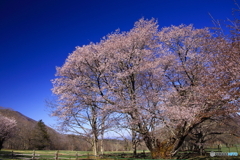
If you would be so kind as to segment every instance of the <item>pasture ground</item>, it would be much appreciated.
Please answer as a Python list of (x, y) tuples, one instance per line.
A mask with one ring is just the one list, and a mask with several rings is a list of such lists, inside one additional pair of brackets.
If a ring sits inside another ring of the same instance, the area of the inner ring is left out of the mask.
[[(58, 152), (57, 156), (58, 155), (59, 159), (77, 159), (75, 158), (89, 160), (95, 159), (104, 160), (138, 160), (143, 159), (147, 160), (151, 159), (149, 152), (146, 152), (143, 157), (143, 151), (138, 151), (138, 154), (136, 158), (133, 158), (132, 153), (132, 151), (108, 151), (104, 152), (104, 156), (98, 157), (96, 157), (92, 156), (92, 152), (90, 151), (74, 151), (58, 150), (60, 151), (52, 150), (35, 150), (35, 154), (37, 159), (42, 159), (40, 160), (49, 159), (55, 159), (56, 157), (56, 153)], [(210, 157), (209, 151), (216, 151), (216, 148), (211, 149), (211, 148), (206, 149), (207, 153), (203, 156), (197, 156), (190, 152), (181, 152), (181, 154), (189, 154), (191, 158), (187, 158), (184, 160), (240, 160), (240, 150), (236, 147), (232, 147), (230, 148), (226, 147), (222, 147), (220, 151), (223, 152), (238, 152), (239, 156), (217, 157)], [(10, 160), (21, 159), (32, 159), (34, 151), (32, 150), (6, 150), (4, 149), (0, 151), (0, 160), (7, 160), (12, 159)], [(77, 154), (78, 156), (75, 155)]]

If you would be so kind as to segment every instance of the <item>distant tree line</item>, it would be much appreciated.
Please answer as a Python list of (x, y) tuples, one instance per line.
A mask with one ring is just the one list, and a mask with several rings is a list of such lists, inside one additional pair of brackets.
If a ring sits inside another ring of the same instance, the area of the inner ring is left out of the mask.
[[(3, 147), (6, 149), (12, 149), (31, 150), (35, 149), (36, 150), (63, 150), (84, 151), (92, 151), (91, 144), (90, 144), (85, 140), (86, 138), (78, 135), (62, 134), (58, 133), (52, 129), (48, 129), (42, 121), (41, 119), (33, 128), (26, 128), (23, 130), (17, 129), (15, 135), (5, 141)], [(131, 140), (104, 139), (103, 141), (105, 151), (130, 151), (132, 150), (132, 146)], [(138, 146), (139, 151), (140, 150), (148, 150), (143, 142), (142, 144)]]
[[(34, 149), (39, 150), (62, 150), (85, 151), (92, 151), (91, 144), (86, 141), (86, 138), (78, 135), (65, 134), (61, 134), (46, 126), (42, 120), (39, 120), (35, 125), (23, 124), (16, 126), (14, 121), (12, 121), (14, 125), (9, 129), (8, 136), (4, 141), (3, 146), (5, 149), (9, 149), (32, 150)], [(212, 120), (216, 122), (207, 122), (203, 124), (197, 128), (190, 134), (186, 140), (182, 148), (184, 150), (197, 150), (200, 148), (199, 143), (202, 143), (202, 148), (206, 147), (210, 147), (214, 146), (221, 145), (231, 146), (240, 143), (239, 139), (240, 131), (238, 125), (240, 122), (240, 117), (228, 117), (228, 119), (222, 120), (224, 119)], [(132, 140), (125, 137), (121, 139), (103, 139), (103, 147), (105, 151), (130, 151), (134, 150)], [(136, 145), (137, 150), (147, 150), (147, 148), (142, 140), (139, 140), (137, 147)], [(167, 133), (162, 130), (159, 133), (159, 139), (164, 139), (164, 136), (167, 136)], [(1, 115), (0, 117), (3, 123), (3, 117), (6, 117)], [(1, 136), (3, 132), (1, 129), (0, 136)], [(9, 117), (7, 120), (11, 120)]]
[[(42, 120), (40, 120), (37, 122), (22, 116), (17, 112), (10, 109), (0, 109), (0, 148), (8, 149), (31, 150), (35, 149), (36, 150), (63, 150), (86, 151), (92, 151), (91, 145), (87, 140), (86, 142), (86, 137), (70, 134), (62, 134), (47, 126), (46, 126)], [(132, 150), (132, 145), (131, 140), (126, 138), (124, 139), (103, 139), (103, 146), (106, 151), (128, 151)], [(144, 143), (138, 145), (138, 150), (145, 150), (147, 149)]]

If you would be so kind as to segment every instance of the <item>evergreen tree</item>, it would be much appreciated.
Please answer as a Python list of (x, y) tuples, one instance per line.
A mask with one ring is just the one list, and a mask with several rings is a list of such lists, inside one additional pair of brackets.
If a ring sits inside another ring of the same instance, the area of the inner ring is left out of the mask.
[(51, 142), (50, 137), (47, 131), (47, 127), (46, 126), (42, 120), (39, 120), (37, 124), (33, 130), (32, 135), (32, 145), (34, 149), (42, 150), (45, 149), (49, 149), (50, 147)]

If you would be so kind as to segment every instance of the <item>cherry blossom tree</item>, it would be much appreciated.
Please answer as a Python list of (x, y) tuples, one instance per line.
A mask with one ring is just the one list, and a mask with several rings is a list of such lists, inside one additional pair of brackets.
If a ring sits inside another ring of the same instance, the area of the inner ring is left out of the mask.
[(52, 92), (58, 96), (58, 103), (49, 106), (53, 108), (52, 115), (54, 116), (58, 116), (61, 128), (69, 132), (74, 132), (81, 135), (85, 136), (87, 141), (92, 145), (93, 152), (94, 156), (98, 154), (98, 146), (99, 136), (104, 134), (104, 133), (110, 126), (111, 119), (109, 113), (104, 111), (103, 110), (104, 101), (99, 100), (99, 97), (103, 94), (101, 89), (103, 86), (102, 79), (100, 78), (102, 75), (102, 69), (98, 69), (100, 60), (97, 54), (101, 47), (100, 45), (91, 43), (90, 45), (85, 46), (81, 47), (77, 47), (75, 51), (70, 55), (63, 66), (57, 68), (57, 76), (59, 77), (53, 80), (54, 87)]
[[(191, 130), (198, 125), (221, 109), (216, 110), (214, 107), (205, 103), (209, 95), (204, 92), (207, 79), (205, 74), (210, 74), (211, 68), (209, 68), (210, 63), (208, 56), (213, 50), (213, 38), (207, 29), (194, 29), (193, 26), (173, 26), (164, 28), (159, 32), (157, 28), (157, 23), (152, 20), (149, 21), (141, 20), (136, 23), (134, 28), (128, 32), (111, 34), (103, 44), (105, 49), (103, 53), (108, 54), (108, 67), (105, 74), (110, 75), (111, 79), (106, 85), (113, 99), (107, 101), (111, 102), (110, 109), (120, 113), (127, 114), (130, 119), (128, 126), (134, 130), (141, 134), (147, 146), (151, 152), (153, 158), (164, 158), (168, 156), (176, 154), (178, 150)], [(168, 128), (171, 133), (167, 139), (161, 142), (156, 136), (155, 132), (163, 127)], [(207, 113), (211, 109), (212, 113)], [(103, 96), (104, 100), (108, 98)]]
[[(196, 29), (191, 25), (187, 26), (185, 25), (165, 27), (159, 30), (157, 22), (153, 19), (149, 20), (140, 19), (129, 32), (123, 32), (117, 31), (104, 37), (98, 44), (91, 43), (87, 46), (79, 47), (70, 55), (62, 67), (57, 68), (57, 77), (53, 82), (54, 86), (53, 93), (57, 95), (59, 105), (55, 107), (53, 114), (63, 120), (65, 126), (72, 124), (73, 129), (77, 132), (76, 126), (88, 131), (89, 135), (93, 136), (93, 144), (97, 144), (99, 134), (100, 126), (109, 126), (104, 124), (108, 120), (105, 118), (101, 122), (101, 117), (107, 117), (114, 121), (113, 113), (124, 115), (127, 119), (123, 121), (129, 129), (140, 134), (151, 153), (153, 158), (165, 158), (170, 157), (176, 154), (189, 134), (196, 127), (211, 117), (220, 115), (224, 116), (238, 111), (238, 96), (239, 90), (236, 86), (236, 82), (239, 83), (238, 65), (232, 73), (222, 76), (222, 73), (228, 73), (229, 68), (222, 69), (222, 52), (232, 54), (224, 49), (231, 44), (225, 39), (217, 37), (212, 35), (207, 28), (201, 29)], [(158, 134), (160, 129), (168, 130), (168, 136), (160, 140)], [(224, 81), (219, 80), (224, 77)], [(90, 129), (85, 127), (90, 125)]]
[(0, 123), (1, 121), (0, 126), (0, 150), (2, 149), (4, 141), (11, 137), (13, 135), (15, 127), (16, 127), (16, 121), (14, 119), (10, 119), (10, 118), (0, 115)]
[[(229, 89), (229, 83), (223, 83), (219, 78), (219, 74), (223, 74), (217, 70), (223, 66), (214, 65), (216, 61), (212, 59), (217, 55), (221, 55), (222, 51), (217, 44), (221, 42), (226, 42), (215, 37), (206, 29), (194, 29), (191, 25), (189, 26), (179, 25), (181, 26), (173, 26), (162, 29), (160, 33), (161, 42), (161, 46), (165, 53), (163, 57), (169, 61), (165, 67), (164, 75), (166, 83), (169, 87), (167, 91), (165, 103), (166, 110), (162, 114), (168, 117), (168, 121), (165, 124), (172, 134), (170, 136), (171, 140), (166, 144), (172, 146), (171, 151), (171, 155), (174, 155), (180, 148), (188, 134), (196, 127), (211, 117), (220, 116), (226, 116), (239, 110), (238, 102), (236, 103), (239, 99), (234, 92), (229, 91), (236, 87)], [(234, 82), (238, 78), (230, 75), (230, 76)], [(221, 43), (222, 47), (226, 47), (226, 44)], [(222, 60), (216, 60), (220, 64)]]

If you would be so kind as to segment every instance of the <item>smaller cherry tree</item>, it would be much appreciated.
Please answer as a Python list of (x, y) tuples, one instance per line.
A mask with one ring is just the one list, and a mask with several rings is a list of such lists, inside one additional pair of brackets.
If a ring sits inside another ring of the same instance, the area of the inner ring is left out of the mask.
[(11, 137), (13, 134), (14, 130), (16, 126), (16, 121), (13, 119), (11, 119), (7, 117), (0, 115), (0, 123), (1, 121), (0, 126), (0, 150), (2, 149), (4, 141)]
[(53, 104), (49, 103), (48, 105), (52, 108), (52, 116), (58, 117), (61, 131), (62, 130), (86, 137), (86, 141), (91, 144), (93, 153), (95, 155), (97, 155), (99, 150), (98, 145), (99, 139), (101, 136), (100, 147), (101, 152), (103, 152), (103, 137), (108, 128), (110, 128), (112, 124), (110, 113), (103, 111), (103, 107), (106, 102), (100, 99), (104, 93), (103, 94), (102, 88), (104, 88), (102, 77), (102, 69), (99, 69), (99, 66), (101, 58), (97, 56), (100, 49), (101, 51), (102, 45), (92, 43), (81, 47), (77, 47), (75, 51), (71, 54), (70, 54), (65, 63), (62, 67), (58, 67), (56, 76), (59, 76), (52, 81), (54, 86), (52, 90), (54, 94), (58, 97), (57, 103)]

